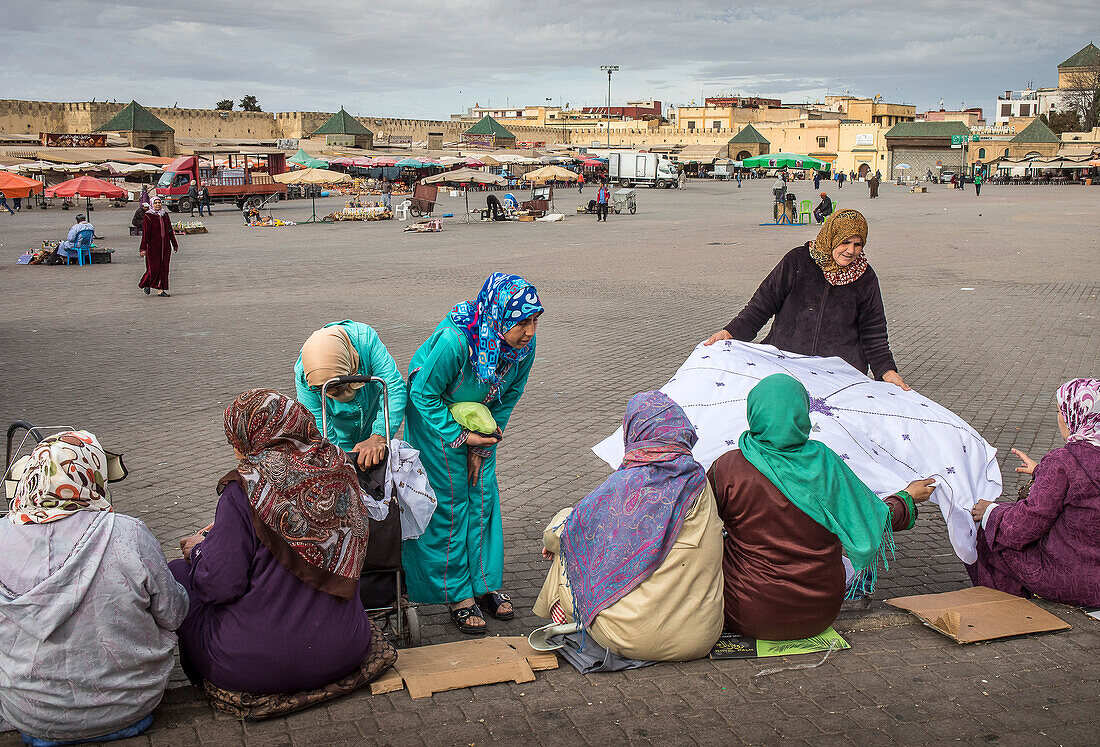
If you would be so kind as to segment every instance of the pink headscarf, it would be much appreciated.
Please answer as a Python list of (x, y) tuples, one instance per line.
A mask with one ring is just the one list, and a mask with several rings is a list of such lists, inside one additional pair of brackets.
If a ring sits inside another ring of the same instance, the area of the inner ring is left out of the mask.
[(1082, 441), (1100, 447), (1100, 379), (1074, 379), (1063, 384), (1057, 391), (1057, 400), (1060, 412), (1070, 431), (1068, 442)]

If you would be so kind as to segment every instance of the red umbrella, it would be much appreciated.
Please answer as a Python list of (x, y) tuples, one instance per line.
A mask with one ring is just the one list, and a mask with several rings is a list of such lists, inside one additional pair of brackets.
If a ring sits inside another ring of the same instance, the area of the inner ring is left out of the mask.
[(17, 198), (24, 198), (28, 197), (33, 193), (41, 191), (43, 187), (43, 183), (35, 180), (4, 171), (0, 171), (0, 193), (7, 197)]
[(371, 166), (377, 167), (386, 166), (392, 166), (396, 165), (398, 159), (390, 157), (377, 157), (371, 162)]
[(483, 161), (473, 157), (468, 157), (465, 162), (465, 166), (474, 168), (483, 167), (486, 165)]
[(45, 195), (49, 197), (82, 197), (89, 198), (94, 197), (123, 198), (128, 196), (127, 191), (106, 181), (93, 177), (82, 176), (67, 181), (45, 190)]
[(359, 167), (368, 167), (374, 164), (371, 158), (367, 157), (359, 156), (351, 159), (351, 165)]
[(345, 157), (341, 157), (331, 160), (329, 165), (336, 165), (345, 166), (354, 165), (354, 159)]

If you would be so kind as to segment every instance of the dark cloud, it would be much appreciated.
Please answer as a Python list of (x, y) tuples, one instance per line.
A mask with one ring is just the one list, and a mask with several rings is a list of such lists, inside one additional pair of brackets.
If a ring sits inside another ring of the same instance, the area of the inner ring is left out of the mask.
[(193, 0), (185, 4), (38, 0), (4, 5), (5, 45), (0, 50), (0, 97), (63, 100), (136, 98), (151, 105), (212, 106), (217, 100), (255, 93), (266, 110), (331, 110), (342, 105), (357, 113), (442, 118), (473, 104), (538, 104), (548, 97), (578, 105), (603, 103), (607, 79), (598, 69), (601, 64), (619, 64), (612, 88), (615, 100), (655, 97), (679, 103), (722, 91), (805, 100), (844, 89), (933, 107), (942, 96), (948, 105), (991, 106), (998, 92), (1031, 82), (1054, 84), (1056, 64), (1091, 40), (1083, 35), (1097, 31), (1095, 2), (1066, 0), (1055, 5), (1029, 1), (987, 3), (930, 2), (900, 3), (837, 0), (832, 3), (605, 2), (516, 3), (504, 0), (406, 1), (387, 5), (336, 0), (242, 2)]

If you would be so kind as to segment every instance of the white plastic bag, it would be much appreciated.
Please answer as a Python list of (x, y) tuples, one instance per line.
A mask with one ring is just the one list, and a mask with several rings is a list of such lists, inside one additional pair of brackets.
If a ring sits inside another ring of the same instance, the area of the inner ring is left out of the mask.
[(394, 438), (390, 443), (386, 472), (387, 485), (394, 485), (400, 511), (402, 540), (416, 539), (423, 534), (434, 513), (437, 504), (434, 491), (430, 485), (418, 451), (405, 442)]

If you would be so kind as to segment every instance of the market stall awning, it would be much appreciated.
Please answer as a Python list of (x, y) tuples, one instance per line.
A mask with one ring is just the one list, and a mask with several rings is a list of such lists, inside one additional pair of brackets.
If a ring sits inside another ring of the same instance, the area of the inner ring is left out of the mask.
[(676, 155), (677, 160), (681, 163), (695, 162), (705, 164), (712, 164), (717, 158), (721, 157), (726, 149), (727, 145), (697, 145), (684, 148), (680, 153)]
[(577, 173), (556, 165), (549, 165), (528, 172), (522, 176), (523, 180), (535, 183), (540, 183), (548, 181), (575, 181), (579, 178)]
[(507, 183), (506, 179), (500, 176), (469, 168), (463, 168), (425, 177), (419, 181), (422, 183), (427, 184), (439, 183), (460, 185), (474, 183), (481, 184), (491, 184), (502, 185)]
[(109, 182), (94, 177), (82, 176), (64, 182), (46, 190), (45, 195), (49, 197), (86, 197), (123, 198), (128, 196), (127, 191)]
[(17, 174), (6, 171), (0, 171), (0, 193), (9, 198), (25, 198), (34, 193), (41, 192), (44, 186), (42, 182), (24, 177)]
[(770, 153), (754, 157), (744, 159), (743, 163), (746, 168), (785, 168), (827, 170), (831, 167), (827, 162), (807, 155), (792, 153)]
[(285, 184), (324, 184), (349, 183), (353, 181), (352, 177), (348, 174), (325, 169), (311, 168), (303, 169), (274, 175), (274, 181)]

